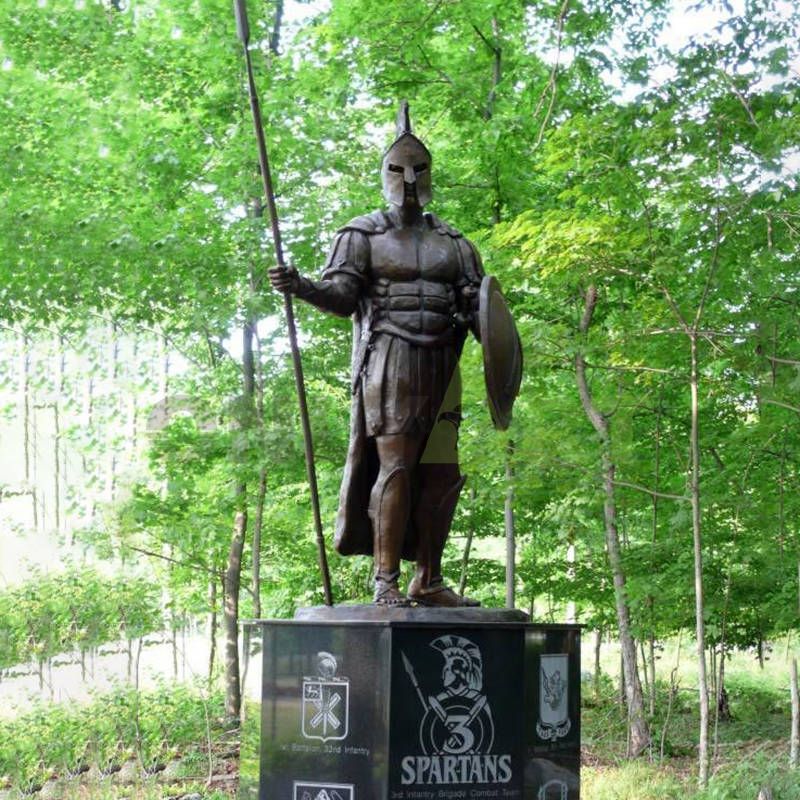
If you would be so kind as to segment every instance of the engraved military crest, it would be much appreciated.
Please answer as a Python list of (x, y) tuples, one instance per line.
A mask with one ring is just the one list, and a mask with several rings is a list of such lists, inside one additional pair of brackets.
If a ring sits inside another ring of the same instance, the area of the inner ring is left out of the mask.
[(541, 786), (539, 790), (537, 800), (568, 800), (568, 788), (567, 784), (560, 780), (554, 779)]
[(423, 714), (420, 726), (419, 735), (422, 752), (431, 755), (454, 755), (487, 753), (491, 750), (494, 738), (494, 723), (488, 699), (483, 690), (483, 673), (481, 652), (474, 643), (461, 636), (448, 635), (437, 638), (430, 645), (441, 653), (445, 661), (442, 673), (443, 691), (425, 696), (421, 690), (412, 666), (406, 655), (402, 654), (405, 669), (415, 688), (423, 707)]
[(294, 784), (293, 800), (355, 800), (354, 785), (297, 781)]
[(568, 709), (568, 656), (564, 654), (549, 654), (540, 656), (539, 690), (539, 716), (536, 726), (536, 731), (541, 739), (554, 741), (567, 735), (571, 728)]
[(336, 658), (330, 653), (323, 651), (317, 654), (319, 675), (315, 677), (304, 677), (302, 687), (302, 735), (308, 739), (317, 739), (323, 742), (346, 739), (349, 731), (349, 708), (350, 688), (349, 679), (336, 675), (338, 664)]

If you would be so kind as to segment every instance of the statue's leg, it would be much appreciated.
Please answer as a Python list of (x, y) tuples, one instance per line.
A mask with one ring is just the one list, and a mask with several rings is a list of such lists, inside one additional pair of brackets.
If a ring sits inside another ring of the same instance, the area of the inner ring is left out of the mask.
[(448, 536), (459, 495), (466, 478), (461, 476), (457, 463), (420, 464), (419, 470), (420, 492), (414, 515), (418, 536), (417, 555), (417, 570), (408, 592), (409, 598), (424, 605), (447, 606), (475, 606), (480, 604), (476, 601), (459, 595), (444, 584), (441, 572), (442, 553)]
[(418, 457), (420, 446), (420, 437), (402, 434), (375, 437), (375, 442), (380, 464), (379, 473), (371, 492), (368, 511), (374, 534), (375, 602), (379, 604), (393, 605), (407, 603), (406, 597), (399, 591), (398, 582), (402, 549), (408, 525), (411, 502), (411, 473)]

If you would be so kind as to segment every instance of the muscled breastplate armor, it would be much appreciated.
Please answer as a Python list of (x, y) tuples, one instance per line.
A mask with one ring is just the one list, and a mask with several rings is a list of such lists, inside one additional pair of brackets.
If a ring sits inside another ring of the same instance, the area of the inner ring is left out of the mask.
[(456, 245), (449, 236), (443, 236), (432, 230), (404, 229), (395, 228), (370, 238), (370, 263), (372, 280), (368, 290), (373, 306), (372, 330), (398, 336), (414, 344), (430, 346), (443, 346), (454, 342), (456, 333), (455, 317), (457, 310), (456, 285), (461, 275), (460, 261)]

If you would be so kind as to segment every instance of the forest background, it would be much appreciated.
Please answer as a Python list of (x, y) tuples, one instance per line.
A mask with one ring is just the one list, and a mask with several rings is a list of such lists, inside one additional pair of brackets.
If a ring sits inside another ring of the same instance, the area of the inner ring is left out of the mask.
[[(520, 328), (526, 373), (509, 432), (494, 433), (484, 401), (479, 350), (473, 341), (461, 361), (466, 385), (461, 441), (462, 471), (469, 476), (446, 555), (446, 577), (487, 605), (517, 605), (544, 621), (572, 618), (586, 625), (585, 797), (684, 797), (754, 797), (760, 787), (797, 799), (800, 711), (789, 695), (800, 613), (800, 300), (798, 272), (800, 129), (800, 11), (795, 3), (763, 0), (741, 2), (409, 0), (393, 5), (367, 0), (313, 4), (275, 1), (250, 3), (254, 58), (289, 261), (308, 273), (317, 272), (336, 227), (380, 205), (378, 168), (399, 99), (409, 98), (416, 130), (434, 153), (434, 211), (478, 243), (488, 272), (499, 277)], [(212, 778), (199, 791), (227, 793), (221, 770), (242, 705), (240, 690), (251, 643), (239, 641), (239, 617), (281, 617), (322, 600), (294, 391), (279, 297), (267, 290), (264, 271), (272, 262), (240, 51), (228, 0), (42, 0), (26, 3), (2, 0), (0, 22), (0, 325), (2, 410), (0, 688), (28, 672), (52, 692), (52, 670), (72, 658), (90, 685), (97, 653), (117, 642), (130, 680), (83, 709), (17, 699), (11, 717), (0, 721), (0, 792), (33, 794), (87, 771), (101, 782), (130, 758), (148, 796), (167, 796), (146, 782), (172, 758), (200, 753)], [(346, 445), (350, 325), (297, 305), (325, 528), (330, 532)], [(158, 634), (171, 646), (176, 675), (180, 632), (208, 624), (207, 674), (194, 693), (175, 684), (139, 687), (142, 652)], [(331, 557), (337, 602), (370, 596), (370, 561)]]

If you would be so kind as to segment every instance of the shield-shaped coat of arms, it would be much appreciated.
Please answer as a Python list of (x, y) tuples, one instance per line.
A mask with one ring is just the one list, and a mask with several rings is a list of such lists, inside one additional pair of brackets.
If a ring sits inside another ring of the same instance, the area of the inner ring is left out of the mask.
[(568, 656), (563, 654), (540, 655), (539, 696), (539, 716), (536, 727), (539, 737), (548, 741), (553, 741), (566, 736), (571, 728), (568, 709)]
[(336, 659), (328, 653), (319, 653), (320, 676), (314, 677), (304, 677), (302, 688), (302, 735), (308, 739), (316, 739), (322, 742), (345, 739), (349, 731), (349, 679), (335, 676), (336, 666)]

